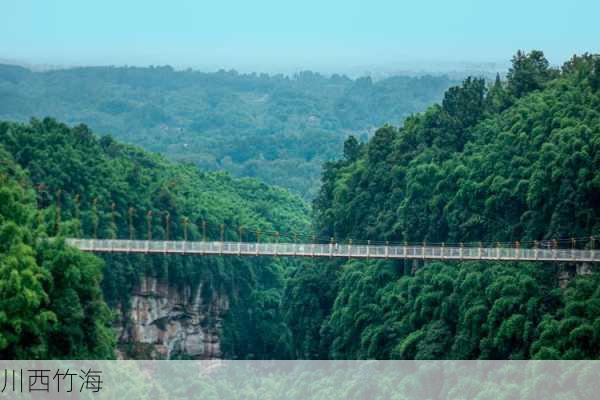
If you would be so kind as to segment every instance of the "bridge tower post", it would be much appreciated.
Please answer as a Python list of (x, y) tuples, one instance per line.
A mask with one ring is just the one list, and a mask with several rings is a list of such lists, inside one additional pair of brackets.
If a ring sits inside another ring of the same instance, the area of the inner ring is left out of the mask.
[(134, 240), (133, 221), (134, 208), (130, 206), (128, 209), (128, 224), (129, 236), (129, 240)]
[(520, 242), (518, 241), (516, 241), (515, 244), (515, 259), (519, 259), (520, 246)]
[(280, 234), (277, 230), (275, 233), (276, 241), (274, 248), (274, 255), (277, 256), (278, 254), (280, 238)]
[(388, 259), (389, 257), (389, 241), (386, 241), (385, 246), (385, 258)]
[(75, 204), (75, 216), (77, 223), (77, 227), (76, 231), (77, 237), (81, 237), (82, 235), (80, 231), (81, 231), (82, 226), (80, 216), (80, 195), (78, 194), (77, 193), (74, 200)]
[(539, 256), (538, 243), (538, 241), (536, 240), (534, 240), (534, 259), (537, 260)]
[(370, 258), (370, 254), (371, 240), (367, 240), (367, 253), (366, 251), (367, 258)]
[(575, 252), (576, 247), (576, 240), (575, 238), (571, 238), (572, 247), (571, 254), (571, 258), (573, 259), (577, 258), (575, 257), (576, 251)]
[(315, 253), (315, 249), (316, 235), (313, 234), (312, 236), (311, 253), (311, 257), (313, 257), (314, 259)]
[(349, 239), (348, 245), (347, 250), (348, 248), (348, 258), (351, 258), (352, 243), (352, 239)]
[(482, 259), (482, 242), (479, 242), (478, 253), (478, 258), (481, 259)]
[(224, 224), (220, 224), (220, 245), (219, 254), (221, 255), (223, 254), (224, 240), (224, 228), (225, 228)]
[(111, 237), (114, 241), (117, 237), (117, 233), (116, 216), (116, 203), (113, 201), (111, 204)]
[(591, 259), (594, 260), (595, 258), (595, 237), (593, 236), (590, 237), (591, 249)]
[(146, 215), (147, 223), (147, 241), (152, 241), (152, 210), (149, 210)]
[(329, 256), (332, 257), (333, 255), (333, 247), (334, 237), (332, 237), (330, 238), (329, 249)]
[(170, 239), (170, 215), (169, 211), (166, 211), (165, 214), (165, 229), (166, 241), (169, 241)]
[(461, 260), (463, 260), (464, 254), (464, 244), (462, 241), (460, 244), (459, 256)]
[(499, 242), (496, 242), (496, 259), (500, 260), (500, 246)]
[(297, 247), (298, 249), (297, 240), (297, 233), (294, 233), (293, 236), (293, 255), (296, 256), (297, 254)]
[(260, 235), (261, 233), (259, 228), (258, 230), (257, 228), (256, 233), (256, 243), (255, 254), (257, 257), (259, 253)]
[(93, 238), (97, 240), (98, 223), (99, 221), (97, 211), (97, 198), (94, 198), (92, 201), (93, 224)]
[(188, 237), (188, 219), (187, 217), (183, 217), (182, 221), (184, 229), (184, 241), (182, 247), (183, 254), (187, 253), (186, 252), (186, 248)]
[(407, 258), (407, 254), (408, 242), (406, 241), (404, 241), (403, 252), (403, 258), (405, 259)]

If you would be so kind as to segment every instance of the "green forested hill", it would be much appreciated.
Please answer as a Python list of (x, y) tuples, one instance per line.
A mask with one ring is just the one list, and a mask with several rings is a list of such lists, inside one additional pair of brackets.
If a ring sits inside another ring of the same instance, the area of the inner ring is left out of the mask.
[[(551, 69), (540, 51), (527, 54), (518, 52), (505, 82), (498, 80), (488, 87), (482, 79), (468, 79), (445, 93), (442, 103), (406, 120), (403, 128), (381, 127), (367, 144), (350, 139), (345, 143), (344, 159), (326, 164), (321, 190), (314, 204), (315, 220), (322, 236), (414, 242), (523, 242), (557, 238), (586, 238), (586, 247), (594, 243), (588, 237), (600, 234), (600, 56), (576, 56), (560, 69)], [(286, 298), (287, 315), (296, 328), (294, 338), (299, 357), (376, 358), (596, 358), (600, 356), (600, 278), (598, 272), (574, 279), (567, 290), (558, 289), (557, 272), (566, 266), (535, 264), (430, 263), (414, 272), (412, 264), (350, 261), (341, 266), (330, 265), (326, 268), (308, 266), (297, 271), (289, 283)]]
[[(16, 177), (2, 173), (0, 213), (0, 275), (0, 353), (4, 358), (23, 357), (111, 357), (114, 339), (107, 325), (111, 317), (100, 295), (100, 279), (106, 304), (127, 310), (134, 288), (143, 274), (167, 277), (172, 285), (202, 285), (203, 296), (226, 295), (231, 305), (223, 329), (222, 347), (225, 357), (286, 357), (289, 353), (287, 330), (279, 314), (279, 300), (283, 286), (282, 276), (286, 261), (279, 260), (206, 257), (109, 255), (98, 258), (67, 249), (59, 242), (49, 246), (36, 239), (58, 234), (72, 236), (129, 237), (129, 208), (135, 208), (132, 218), (135, 238), (146, 238), (146, 211), (153, 211), (152, 237), (166, 237), (166, 211), (170, 217), (169, 232), (171, 239), (183, 239), (183, 218), (189, 219), (189, 238), (199, 240), (202, 236), (202, 220), (207, 222), (207, 237), (217, 240), (220, 235), (219, 224), (225, 224), (225, 238), (237, 239), (238, 226), (245, 226), (246, 235), (253, 237), (255, 230), (289, 232), (293, 229), (308, 230), (308, 210), (301, 200), (283, 190), (270, 188), (260, 182), (248, 179), (234, 179), (223, 173), (201, 173), (192, 165), (177, 165), (133, 147), (120, 144), (109, 137), (98, 138), (83, 125), (70, 128), (51, 119), (34, 120), (30, 124), (0, 123), (1, 168), (15, 170)], [(59, 203), (61, 220), (57, 228), (56, 217)], [(114, 221), (110, 210), (113, 201), (116, 208)]]
[(102, 299), (100, 285), (103, 264), (101, 260), (67, 247), (61, 242), (48, 243), (41, 240), (46, 236), (43, 226), (38, 223), (35, 194), (25, 173), (0, 145), (0, 354), (3, 359), (97, 359), (112, 358), (115, 340), (110, 324), (111, 316), (108, 308)]
[[(549, 69), (546, 61), (530, 60), (535, 54), (516, 64), (505, 83), (497, 82), (488, 89), (482, 79), (467, 79), (462, 86), (451, 88), (445, 95), (442, 103), (406, 120), (402, 130), (388, 126), (379, 130), (368, 144), (360, 145), (351, 140), (346, 143), (346, 160), (327, 164), (323, 188), (315, 203), (318, 214), (316, 219), (328, 236), (435, 242), (540, 240), (545, 238), (580, 237), (600, 231), (599, 156), (600, 105), (595, 58), (577, 58), (566, 64), (561, 72)], [(531, 87), (522, 93), (521, 86)]]
[(364, 136), (384, 123), (399, 123), (410, 114), (419, 111), (441, 98), (443, 91), (453, 82), (446, 77), (394, 77), (374, 82), (370, 78), (352, 79), (337, 75), (326, 77), (316, 73), (304, 72), (291, 77), (280, 75), (239, 74), (234, 71), (210, 73), (190, 71), (176, 71), (169, 67), (143, 68), (92, 67), (50, 71), (37, 73), (20, 67), (0, 65), (0, 120), (28, 121), (32, 117), (54, 117), (71, 125), (84, 123), (100, 134), (110, 134), (121, 140), (167, 155), (170, 159), (190, 161), (207, 170), (224, 169), (238, 176), (256, 177), (267, 183), (289, 188), (309, 199), (317, 193), (321, 162), (339, 157), (344, 139), (350, 134)]
[[(226, 224), (226, 238), (237, 239), (237, 228), (244, 224), (247, 235), (258, 228), (264, 231), (308, 231), (308, 209), (298, 197), (250, 179), (234, 179), (223, 173), (202, 173), (192, 164), (175, 164), (107, 137), (96, 137), (84, 124), (70, 128), (51, 119), (33, 120), (28, 124), (0, 122), (0, 354), (4, 357), (111, 357), (114, 341), (108, 328), (111, 317), (106, 306), (125, 306), (140, 275), (167, 276), (173, 285), (202, 285), (202, 294), (226, 294), (231, 301), (221, 340), (225, 357), (260, 358), (568, 358), (600, 358), (600, 275), (597, 271), (572, 277), (564, 289), (559, 284), (558, 275), (573, 266), (536, 263), (415, 263), (355, 260), (332, 262), (315, 259), (294, 263), (285, 259), (112, 255), (97, 258), (65, 247), (59, 240), (49, 243), (40, 239), (57, 234), (129, 237), (128, 216), (132, 206), (133, 236), (146, 238), (146, 211), (153, 210), (152, 237), (165, 238), (165, 211), (170, 212), (170, 238), (183, 238), (182, 218), (190, 219), (190, 238), (201, 238), (201, 221), (208, 221), (208, 237), (219, 238), (219, 224)], [(351, 137), (344, 144), (344, 159), (325, 164), (320, 192), (313, 203), (314, 225), (320, 237), (418, 242), (539, 242), (555, 238), (579, 238), (574, 245), (590, 247), (600, 231), (600, 56), (576, 56), (560, 69), (551, 69), (541, 52), (517, 53), (507, 79), (490, 85), (474, 77), (446, 91), (441, 103), (407, 119), (400, 129), (386, 124), (365, 144)], [(111, 202), (115, 202), (115, 219), (111, 214)]]

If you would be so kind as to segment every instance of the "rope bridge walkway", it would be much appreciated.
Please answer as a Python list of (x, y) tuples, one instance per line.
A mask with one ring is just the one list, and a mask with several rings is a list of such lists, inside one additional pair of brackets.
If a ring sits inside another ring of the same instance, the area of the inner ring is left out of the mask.
[(313, 243), (269, 243), (218, 241), (179, 241), (100, 239), (78, 239), (68, 238), (66, 243), (85, 252), (104, 253), (132, 253), (206, 255), (265, 256), (320, 257), (399, 259), (448, 260), (525, 261), (586, 262), (600, 262), (600, 250), (584, 249), (492, 247), (469, 247), (401, 245), (358, 245), (331, 243), (327, 244)]
[[(317, 237), (316, 232), (310, 233), (298, 231), (285, 232), (262, 230), (258, 227), (247, 227), (239, 223), (234, 227), (222, 223), (217, 226), (211, 224), (204, 217), (190, 218), (183, 216), (172, 218), (170, 212), (152, 209), (146, 210), (140, 215), (133, 205), (118, 207), (116, 202), (109, 200), (110, 212), (101, 211), (102, 203), (98, 197), (91, 198), (89, 213), (92, 223), (85, 232), (81, 225), (81, 195), (65, 193), (59, 189), (54, 195), (55, 236), (72, 236), (66, 240), (68, 244), (83, 251), (98, 253), (132, 253), (210, 255), (262, 256), (320, 257), (444, 260), (549, 261), (583, 263), (600, 263), (600, 249), (596, 250), (595, 244), (600, 236), (577, 237), (537, 240), (523, 242), (467, 243), (450, 244), (446, 243), (398, 243), (371, 241), (354, 241), (349, 238), (342, 239), (345, 243), (339, 243), (335, 237)], [(65, 204), (76, 222), (66, 229), (61, 228), (62, 214)], [(135, 240), (141, 237), (144, 221), (146, 229), (145, 240)], [(45, 184), (39, 184), (37, 189), (46, 191)], [(108, 233), (112, 239), (98, 238)], [(129, 240), (119, 239), (127, 232)], [(88, 235), (95, 239), (80, 238)], [(161, 236), (161, 241), (156, 238), (157, 234)]]

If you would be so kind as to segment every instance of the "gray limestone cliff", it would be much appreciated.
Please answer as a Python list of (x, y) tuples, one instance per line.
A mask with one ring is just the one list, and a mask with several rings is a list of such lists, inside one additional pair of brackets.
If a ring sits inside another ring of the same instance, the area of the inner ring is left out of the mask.
[(203, 295), (201, 286), (196, 289), (186, 286), (182, 288), (169, 285), (166, 281), (161, 281), (153, 277), (143, 277), (131, 297), (129, 310), (125, 315), (119, 310), (119, 321), (116, 326), (118, 338), (119, 358), (158, 359), (184, 358), (189, 359), (217, 359), (221, 357), (220, 338), (224, 314), (229, 306), (227, 297), (216, 294), (210, 294), (207, 300)]

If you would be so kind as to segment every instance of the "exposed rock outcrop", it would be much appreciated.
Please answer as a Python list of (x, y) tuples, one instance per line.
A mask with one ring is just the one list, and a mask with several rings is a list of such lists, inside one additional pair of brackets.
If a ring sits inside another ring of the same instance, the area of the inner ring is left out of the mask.
[(131, 298), (129, 312), (120, 316), (121, 323), (117, 326), (120, 352), (119, 358), (167, 359), (176, 357), (198, 359), (217, 359), (221, 357), (220, 336), (222, 325), (222, 318), (229, 305), (226, 297), (215, 294), (203, 297), (202, 286), (194, 289), (188, 285), (182, 288), (172, 286), (153, 277), (144, 277)]
[(577, 276), (584, 275), (592, 275), (592, 265), (589, 263), (577, 263), (579, 264), (565, 266), (559, 273), (558, 277), (559, 285), (562, 289), (565, 289), (573, 278)]

